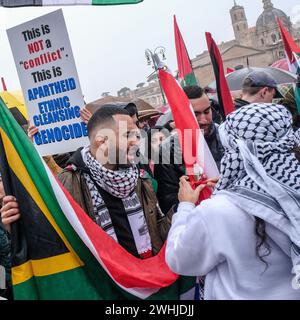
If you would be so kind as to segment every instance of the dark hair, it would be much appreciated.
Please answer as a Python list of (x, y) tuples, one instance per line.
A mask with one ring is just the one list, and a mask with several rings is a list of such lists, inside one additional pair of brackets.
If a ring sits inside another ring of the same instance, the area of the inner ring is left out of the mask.
[(268, 264), (265, 260), (264, 258), (268, 257), (271, 253), (271, 248), (269, 244), (267, 242), (266, 226), (265, 221), (257, 217), (255, 217), (255, 233), (257, 237), (256, 248), (256, 253), (259, 258), (266, 266), (266, 270), (267, 270), (269, 265)]
[(137, 107), (134, 103), (130, 103), (123, 109), (127, 110), (131, 118), (132, 117), (135, 115), (138, 117), (138, 111)]
[(155, 126), (153, 127), (147, 131), (148, 141), (148, 159), (150, 159), (152, 154), (152, 150), (151, 146), (153, 133), (162, 132), (165, 136), (166, 138), (170, 136), (170, 134), (169, 130), (162, 126)]
[(202, 97), (205, 92), (204, 91), (201, 87), (197, 86), (185, 86), (183, 89), (189, 99), (197, 99)]
[(90, 139), (92, 133), (95, 128), (104, 124), (110, 122), (114, 121), (113, 116), (118, 115), (129, 115), (128, 111), (124, 109), (119, 108), (118, 106), (110, 105), (105, 105), (95, 112), (89, 121), (87, 125), (88, 134)]
[[(261, 87), (253, 86), (253, 82), (250, 78), (246, 78), (243, 83), (243, 87), (242, 90), (243, 94), (247, 94), (251, 96), (253, 96), (255, 95), (265, 87)], [(274, 88), (268, 88), (269, 92), (270, 91)]]
[(295, 146), (293, 150), (292, 151), (295, 155), (298, 161), (300, 162), (300, 147)]

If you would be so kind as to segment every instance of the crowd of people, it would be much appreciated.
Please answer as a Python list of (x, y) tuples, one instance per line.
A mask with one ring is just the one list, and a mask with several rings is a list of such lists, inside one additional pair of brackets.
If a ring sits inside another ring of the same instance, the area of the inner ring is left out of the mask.
[[(172, 271), (180, 275), (200, 277), (201, 299), (215, 300), (224, 299), (300, 299), (300, 289), (293, 286), (294, 271), (300, 260), (300, 118), (285, 101), (274, 79), (265, 72), (254, 71), (244, 79), (242, 94), (235, 99), (235, 111), (222, 120), (217, 105), (208, 95), (205, 89), (198, 86), (189, 86), (184, 89), (212, 155), (220, 172), (220, 176), (208, 180), (196, 188), (192, 188), (184, 164), (183, 155), (174, 120), (169, 121), (163, 125), (148, 128), (146, 135), (141, 134), (144, 124), (139, 123), (138, 109), (134, 103), (113, 103), (99, 107), (94, 113), (84, 109), (81, 115), (88, 128), (89, 145), (69, 154), (44, 157), (46, 163), (62, 184), (91, 219), (132, 255), (141, 259), (147, 259), (159, 253), (167, 240), (166, 261)], [(1, 210), (0, 239), (0, 264), (6, 268), (8, 288), (11, 288), (10, 271), (10, 237), (11, 225), (23, 218), (14, 195), (6, 195), (0, 182)], [(212, 188), (213, 196), (197, 205), (201, 192), (206, 187)], [(28, 130), (28, 135), (31, 140), (39, 130), (31, 125)], [(11, 290), (0, 294), (8, 298), (12, 298)], [(120, 133), (120, 123), (126, 124), (126, 131)], [(146, 140), (146, 148), (141, 148), (141, 140)]]

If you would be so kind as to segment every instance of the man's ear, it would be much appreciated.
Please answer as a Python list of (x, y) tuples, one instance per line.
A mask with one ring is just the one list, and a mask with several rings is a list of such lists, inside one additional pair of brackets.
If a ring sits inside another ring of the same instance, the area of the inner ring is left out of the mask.
[(261, 91), (260, 90), (262, 98), (264, 98), (264, 97), (267, 93), (268, 89), (269, 91), (268, 87), (264, 87)]
[(96, 134), (95, 141), (95, 146), (98, 148), (103, 147), (107, 142), (107, 137), (105, 137), (102, 135), (98, 134), (97, 136)]

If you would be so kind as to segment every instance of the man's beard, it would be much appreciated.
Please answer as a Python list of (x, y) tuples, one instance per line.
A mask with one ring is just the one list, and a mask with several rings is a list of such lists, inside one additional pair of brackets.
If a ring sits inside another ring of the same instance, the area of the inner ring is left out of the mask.
[[(118, 168), (122, 169), (126, 169), (130, 167), (135, 164), (138, 164), (140, 160), (140, 152), (139, 148), (132, 148), (131, 150), (127, 150), (126, 152), (118, 150), (118, 152), (116, 156), (116, 164)], [(129, 155), (130, 159), (128, 157)]]
[[(213, 128), (213, 124), (212, 123), (209, 125), (202, 126), (204, 125), (201, 126), (199, 123), (200, 129), (204, 131), (204, 136), (207, 137), (211, 134)], [(205, 128), (205, 132), (204, 130)]]

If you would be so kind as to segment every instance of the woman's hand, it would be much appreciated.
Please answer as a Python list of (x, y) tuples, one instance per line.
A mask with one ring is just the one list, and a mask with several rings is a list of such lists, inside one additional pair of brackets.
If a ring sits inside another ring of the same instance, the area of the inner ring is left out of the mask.
[(189, 202), (195, 204), (198, 202), (200, 194), (203, 189), (207, 187), (207, 185), (202, 185), (198, 186), (194, 191), (193, 189), (188, 181), (189, 178), (187, 176), (183, 176), (180, 180), (180, 188), (178, 196), (180, 202)]

